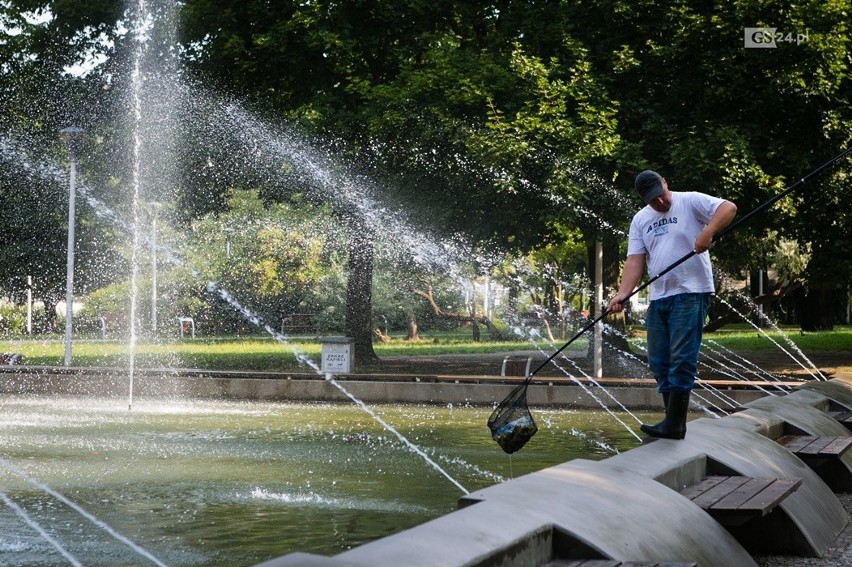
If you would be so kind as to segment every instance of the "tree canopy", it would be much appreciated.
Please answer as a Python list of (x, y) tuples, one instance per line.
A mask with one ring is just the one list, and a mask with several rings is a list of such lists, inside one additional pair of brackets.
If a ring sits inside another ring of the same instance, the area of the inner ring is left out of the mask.
[[(161, 97), (146, 99), (142, 122), (155, 131), (170, 117), (184, 125), (156, 143), (161, 151), (146, 156), (146, 174), (156, 180), (140, 188), (146, 200), (163, 190), (179, 204), (171, 209), (174, 221), (209, 220), (232, 209), (233, 190), (257, 190), (267, 204), (303, 194), (321, 204), (331, 196), (311, 191), (305, 170), (256, 141), (227, 142), (218, 122), (234, 115), (234, 104), (271, 125), (299, 129), (346, 171), (339, 185), (367, 180), (364, 198), (405, 219), (405, 227), (441, 241), (466, 240), (483, 274), (503, 265), (503, 257), (575, 248), (577, 229), (586, 241), (604, 240), (611, 252), (623, 241), (626, 224), (639, 203), (632, 190), (632, 179), (640, 169), (657, 168), (676, 190), (697, 190), (732, 199), (744, 214), (852, 143), (849, 31), (851, 7), (849, 0), (812, 0), (789, 6), (761, 2), (711, 3), (614, 0), (592, 4), (574, 1), (437, 1), (267, 2), (259, 0), (189, 0), (179, 3), (153, 3), (143, 26), (133, 9), (100, 0), (54, 1), (7, 0), (1, 4), (0, 85), (1, 124), (7, 136), (25, 136), (29, 147), (41, 148), (47, 162), (63, 155), (55, 131), (74, 121), (88, 130), (86, 174), (98, 197), (119, 210), (130, 196), (132, 85), (134, 78)], [(765, 268), (770, 255), (758, 244), (771, 236), (809, 250), (809, 262), (802, 272), (802, 314), (844, 288), (852, 278), (852, 209), (845, 204), (851, 165), (846, 162), (781, 202), (713, 248), (719, 265), (731, 273)], [(18, 199), (14, 184), (25, 177), (18, 158), (4, 151), (0, 199), (23, 220), (0, 236), (15, 264), (1, 263), (0, 278), (8, 282), (21, 274), (16, 267), (46, 261), (39, 248), (59, 250), (63, 226), (61, 189), (41, 178), (33, 183), (47, 196), (39, 209)], [(780, 33), (774, 49), (748, 48), (745, 33), (747, 27), (772, 27)], [(257, 237), (274, 251), (289, 235), (266, 233)], [(140, 42), (147, 46), (145, 66), (133, 75)], [(258, 266), (253, 279), (271, 275), (273, 268)], [(84, 205), (82, 223), (98, 220)], [(158, 74), (174, 74), (173, 82), (160, 83)], [(261, 167), (243, 164), (270, 155)], [(204, 113), (213, 96), (219, 109)]]

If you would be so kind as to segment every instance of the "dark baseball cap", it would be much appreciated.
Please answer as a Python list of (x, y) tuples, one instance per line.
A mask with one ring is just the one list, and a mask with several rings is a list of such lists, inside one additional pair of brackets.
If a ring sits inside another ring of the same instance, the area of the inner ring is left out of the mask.
[(635, 187), (640, 196), (647, 205), (655, 199), (663, 194), (663, 178), (657, 173), (649, 169), (638, 174), (635, 180)]

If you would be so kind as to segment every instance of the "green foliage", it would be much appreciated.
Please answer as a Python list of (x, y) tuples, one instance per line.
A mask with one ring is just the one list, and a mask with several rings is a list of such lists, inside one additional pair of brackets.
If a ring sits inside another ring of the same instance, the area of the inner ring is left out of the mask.
[(20, 335), (26, 331), (26, 316), (25, 307), (4, 302), (0, 304), (0, 330), (3, 334)]
[(129, 282), (122, 282), (101, 288), (88, 295), (85, 300), (83, 313), (89, 316), (96, 317), (107, 314), (122, 314), (126, 316), (129, 314), (131, 293)]
[(277, 325), (284, 316), (294, 313), (321, 313), (330, 309), (339, 310), (339, 306), (329, 301), (335, 295), (326, 293), (328, 281), (339, 281), (337, 274), (341, 264), (341, 244), (327, 228), (334, 224), (328, 210), (301, 203), (264, 203), (256, 191), (234, 190), (229, 193), (227, 212), (217, 215), (209, 215), (194, 223), (193, 231), (196, 241), (189, 256), (200, 281), (213, 281), (237, 297), (249, 299), (252, 308), (266, 320)]
[(811, 246), (809, 242), (803, 245), (791, 240), (781, 239), (778, 243), (771, 265), (775, 266), (778, 272), (778, 280), (784, 282), (788, 282), (799, 278), (805, 271), (811, 259)]
[[(412, 225), (437, 237), (477, 243), (471, 248), (496, 252), (476, 259), (475, 274), (501, 270), (503, 254), (525, 259), (521, 270), (553, 283), (584, 266), (575, 250), (578, 230), (587, 244), (599, 238), (618, 241), (637, 202), (631, 187), (635, 172), (650, 167), (660, 170), (676, 190), (698, 190), (730, 198), (744, 214), (852, 142), (848, 0), (810, 0), (792, 5), (752, 0), (730, 4), (640, 1), (487, 3), (455, 0), (382, 2), (268, 2), (261, 0), (188, 0), (150, 7), (157, 40), (174, 31), (166, 13), (177, 8), (185, 73), (219, 93), (234, 95), (270, 122), (295, 121), (326, 141), (354, 171), (378, 180), (377, 200), (409, 213)], [(136, 43), (126, 30), (135, 8), (107, 2), (9, 0), (0, 5), (4, 25), (21, 29), (0, 41), (0, 101), (4, 133), (24, 134), (40, 156), (66, 156), (55, 131), (78, 119), (92, 134), (84, 149), (87, 180), (110, 207), (127, 210), (130, 136), (113, 116), (128, 109), (127, 64)], [(182, 141), (170, 151), (180, 170), (172, 191), (174, 220), (195, 221), (191, 266), (251, 299), (273, 321), (283, 312), (317, 311), (329, 326), (341, 322), (343, 300), (335, 294), (346, 272), (337, 236), (322, 239), (294, 206), (277, 210), (271, 201), (288, 202), (306, 182), (295, 178), (274, 184), (263, 171), (246, 173), (236, 166), (246, 156), (225, 147), (207, 150)], [(848, 160), (715, 245), (712, 253), (729, 272), (768, 267), (773, 251), (764, 244), (774, 236), (812, 247), (804, 274), (810, 289), (843, 287), (852, 277), (852, 208), (847, 206), (852, 160)], [(20, 290), (26, 273), (36, 276), (35, 291), (51, 302), (62, 295), (66, 189), (34, 176), (4, 152), (0, 166), (0, 278), (4, 289)], [(78, 286), (85, 292), (128, 278), (128, 244), (83, 205), (79, 213)], [(742, 32), (746, 26), (772, 26), (783, 32), (808, 33), (804, 44), (780, 44), (776, 49), (744, 49)], [(201, 317), (203, 286), (177, 271), (169, 308)], [(412, 307), (398, 274), (377, 283), (379, 311), (398, 313)], [(65, 70), (90, 54), (103, 54), (107, 61), (85, 76), (70, 76)], [(240, 227), (233, 235), (233, 258), (226, 262), (222, 227)], [(224, 310), (203, 315), (211, 324), (224, 319)], [(230, 191), (236, 186), (256, 193), (249, 198)], [(97, 309), (118, 309), (118, 291), (113, 302)], [(277, 174), (289, 165), (269, 164)], [(199, 301), (181, 305), (178, 296)], [(331, 222), (325, 209), (315, 216)]]

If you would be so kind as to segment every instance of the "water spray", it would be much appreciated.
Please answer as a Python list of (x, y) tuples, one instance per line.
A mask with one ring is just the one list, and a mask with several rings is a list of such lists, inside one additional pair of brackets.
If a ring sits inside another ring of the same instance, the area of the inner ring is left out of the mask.
[[(487, 423), (493, 438), (505, 452), (510, 454), (522, 448), (535, 433), (537, 429), (528, 408), (527, 397), (527, 389), (533, 377), (579, 337), (594, 327), (609, 314), (609, 309), (604, 309), (602, 313), (588, 323), (571, 338), (530, 373), (522, 383), (517, 386), (500, 402), (490, 416)], [(798, 180), (787, 188), (726, 227), (714, 236), (714, 240), (721, 238), (771, 206), (811, 179), (842, 162), (852, 151), (850, 147)], [(649, 279), (620, 301), (622, 305), (635, 295), (697, 254), (696, 250), (692, 250)]]
[[(850, 147), (797, 181), (778, 194), (757, 207), (736, 221), (730, 224), (714, 236), (714, 241), (728, 234), (755, 216), (761, 213), (778, 201), (811, 179), (842, 162), (848, 155), (852, 154), (852, 147)], [(585, 326), (558, 350), (531, 372), (527, 379), (528, 383), (533, 376), (549, 363), (579, 337), (592, 328), (610, 313), (607, 309), (604, 312)], [(632, 297), (649, 286), (663, 276), (682, 264), (693, 256), (697, 255), (697, 251), (693, 250), (674, 262), (633, 291), (619, 302), (623, 305)]]

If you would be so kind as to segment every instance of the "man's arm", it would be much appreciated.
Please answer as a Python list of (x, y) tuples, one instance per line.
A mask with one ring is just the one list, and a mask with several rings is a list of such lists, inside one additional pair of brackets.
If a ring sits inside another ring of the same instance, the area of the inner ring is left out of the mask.
[(645, 265), (645, 254), (635, 254), (627, 256), (622, 273), (621, 281), (618, 292), (610, 301), (607, 307), (608, 313), (617, 313), (623, 311), (624, 306), (621, 302), (625, 300), (633, 291), (636, 288), (644, 273)]
[(737, 212), (737, 208), (735, 204), (726, 200), (721, 203), (703, 230), (697, 237), (694, 244), (694, 251), (698, 254), (702, 253), (709, 249), (713, 241), (714, 236), (730, 224)]

